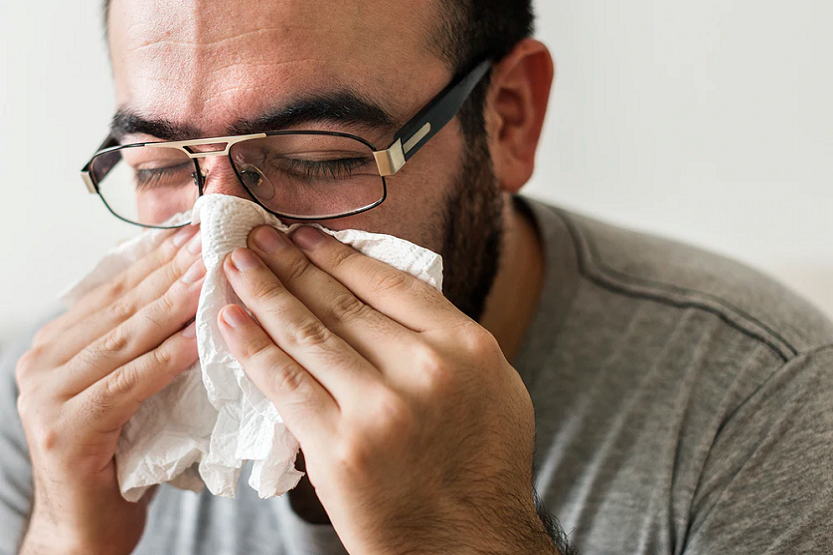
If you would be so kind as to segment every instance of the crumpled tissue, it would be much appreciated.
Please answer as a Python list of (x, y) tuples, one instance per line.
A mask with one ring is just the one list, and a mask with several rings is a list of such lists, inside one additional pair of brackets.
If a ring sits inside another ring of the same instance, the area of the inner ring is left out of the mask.
[[(246, 246), (249, 232), (259, 225), (268, 224), (287, 234), (302, 224), (287, 226), (256, 203), (234, 196), (210, 194), (200, 197), (193, 209), (193, 223), (201, 223), (202, 254), (207, 271), (201, 292), (196, 318), (199, 361), (189, 370), (181, 374), (165, 389), (145, 402), (123, 429), (115, 453), (118, 478), (122, 494), (127, 500), (136, 501), (153, 485), (169, 482), (177, 488), (199, 491), (205, 486), (215, 495), (230, 497), (235, 495), (241, 469), (247, 461), (253, 461), (249, 484), (263, 498), (281, 495), (296, 486), (303, 474), (294, 467), (300, 444), (286, 427), (274, 405), (249, 381), (242, 368), (227, 348), (217, 325), (218, 312), (227, 304), (236, 303), (245, 306), (225, 279), (222, 267), (223, 259), (236, 248)], [(399, 238), (356, 230), (335, 231), (312, 224), (368, 256), (407, 272), (442, 290), (442, 258), (438, 254)], [(59, 297), (69, 308), (90, 291), (112, 279), (132, 263), (151, 251), (169, 235), (170, 231), (151, 229), (109, 251), (88, 275), (66, 289)], [(192, 217), (191, 211), (174, 216), (165, 225), (178, 225)]]

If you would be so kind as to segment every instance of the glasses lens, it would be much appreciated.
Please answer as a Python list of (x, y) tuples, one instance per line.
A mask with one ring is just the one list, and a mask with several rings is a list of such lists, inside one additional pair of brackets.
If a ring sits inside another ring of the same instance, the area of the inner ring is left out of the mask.
[(161, 226), (175, 214), (192, 209), (199, 195), (196, 177), (196, 166), (186, 153), (174, 148), (141, 146), (124, 148), (97, 156), (91, 163), (91, 174), (104, 201), (115, 214), (128, 221), (146, 226)]
[(286, 134), (244, 141), (233, 145), (229, 151), (232, 163), (244, 185), (265, 207), (288, 217), (317, 218), (324, 219), (348, 214), (377, 204), (384, 198), (385, 184), (378, 172), (372, 149), (360, 141), (347, 137), (318, 134)]

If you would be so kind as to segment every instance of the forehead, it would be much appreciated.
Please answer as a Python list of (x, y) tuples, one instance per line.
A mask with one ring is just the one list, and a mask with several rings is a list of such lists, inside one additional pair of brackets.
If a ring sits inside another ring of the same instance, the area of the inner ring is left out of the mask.
[(434, 53), (431, 40), (440, 25), (440, 13), (434, 1), (364, 0), (113, 0), (110, 8), (109, 31), (117, 104), (148, 116), (165, 118), (177, 123), (186, 123), (210, 135), (219, 135), (230, 122), (251, 117), (303, 95), (349, 89), (380, 104), (394, 117), (403, 119), (442, 88), (450, 77), (450, 70)]

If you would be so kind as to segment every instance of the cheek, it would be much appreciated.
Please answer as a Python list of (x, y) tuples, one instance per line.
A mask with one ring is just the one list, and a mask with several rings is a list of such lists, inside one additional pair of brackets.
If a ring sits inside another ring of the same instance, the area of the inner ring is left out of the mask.
[(463, 141), (455, 120), (447, 126), (418, 152), (406, 165), (400, 173), (389, 180), (389, 208), (392, 225), (399, 223), (407, 228), (406, 232), (419, 239), (417, 243), (438, 252), (442, 246), (446, 224), (445, 217), (448, 210), (449, 199), (455, 196), (457, 187), (461, 186), (460, 173), (463, 163)]
[(462, 139), (455, 120), (433, 138), (395, 175), (387, 178), (387, 198), (383, 204), (363, 214), (347, 218), (322, 222), (325, 226), (335, 229), (355, 228), (395, 236), (437, 252), (442, 249), (446, 223), (445, 216), (448, 209), (448, 199), (457, 185), (462, 164)]

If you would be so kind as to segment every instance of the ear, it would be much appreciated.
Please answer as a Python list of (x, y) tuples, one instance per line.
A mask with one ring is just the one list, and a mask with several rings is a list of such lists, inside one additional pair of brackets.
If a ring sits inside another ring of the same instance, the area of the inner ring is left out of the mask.
[(513, 50), (493, 68), (484, 116), (489, 139), (489, 147), (497, 178), (506, 192), (515, 193), (530, 179), (534, 169), (535, 155), (545, 117), (554, 76), (554, 62), (545, 44), (533, 39), (525, 39), (517, 44)]

